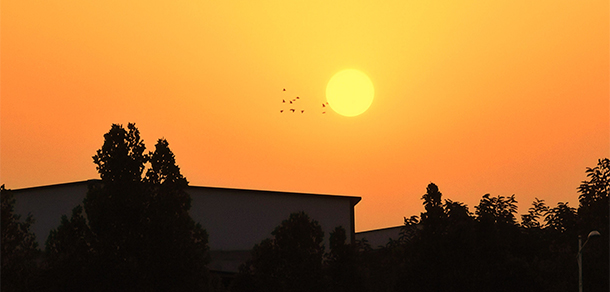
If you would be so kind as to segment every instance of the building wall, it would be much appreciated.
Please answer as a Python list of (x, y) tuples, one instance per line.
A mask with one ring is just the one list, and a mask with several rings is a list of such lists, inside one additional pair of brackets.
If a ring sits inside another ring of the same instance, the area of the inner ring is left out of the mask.
[(386, 246), (390, 239), (395, 240), (399, 240), (401, 229), (402, 231), (403, 226), (397, 226), (393, 227), (359, 232), (355, 234), (356, 240), (361, 240), (366, 239), (372, 248), (375, 249)]
[(329, 233), (336, 227), (341, 226), (346, 230), (349, 241), (354, 229), (353, 204), (360, 198), (336, 196), (315, 195), (262, 191), (196, 187), (190, 187), (188, 191), (192, 199), (191, 215), (195, 221), (200, 222), (209, 234), (209, 245), (211, 250), (250, 250), (254, 245), (271, 236), (271, 232), (294, 212), (305, 211), (311, 219), (318, 221), (325, 234), (325, 244), (328, 248)]
[[(354, 235), (354, 205), (361, 199), (356, 197), (334, 196), (220, 188), (200, 187), (190, 187), (186, 190), (192, 197), (191, 217), (206, 229), (209, 235), (209, 245), (211, 250), (250, 250), (254, 245), (271, 236), (273, 229), (294, 212), (304, 211), (313, 219), (318, 221), (325, 233), (325, 242), (327, 247), (329, 232), (338, 226), (343, 226), (348, 234)], [(15, 190), (13, 190), (16, 201), (14, 211), (24, 217), (31, 213), (36, 221), (31, 228), (42, 248), (51, 230), (59, 226), (62, 215), (70, 216), (73, 208), (82, 203), (87, 193), (89, 182), (96, 182), (95, 180)]]
[(12, 191), (15, 199), (15, 213), (22, 215), (22, 221), (28, 214), (32, 214), (35, 221), (31, 228), (39, 245), (43, 250), (47, 238), (51, 230), (58, 227), (61, 222), (61, 216), (64, 215), (70, 217), (73, 208), (79, 205), (83, 206), (83, 202), (88, 190), (88, 181), (46, 186), (16, 190)]

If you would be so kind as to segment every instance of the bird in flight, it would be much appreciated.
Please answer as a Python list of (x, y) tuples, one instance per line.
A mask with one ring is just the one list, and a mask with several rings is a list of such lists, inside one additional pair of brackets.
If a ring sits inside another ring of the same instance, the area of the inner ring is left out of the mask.
[[(299, 111), (303, 114), (304, 114), (305, 110), (303, 107), (299, 108), (295, 108), (301, 106), (297, 106), (297, 100), (300, 104), (301, 97), (299, 96), (293, 96), (293, 98), (288, 100), (285, 96), (283, 100), (282, 98), (282, 103), (285, 104), (291, 104), (289, 105), (296, 107), (294, 108), (285, 108), (280, 110), (280, 113), (283, 113), (285, 111), (291, 111), (289, 112), (295, 113)], [(329, 103), (327, 102), (323, 102), (322, 105), (323, 109), (322, 114), (326, 114), (325, 108), (326, 108)], [(285, 92), (287, 88), (282, 88), (282, 91)]]

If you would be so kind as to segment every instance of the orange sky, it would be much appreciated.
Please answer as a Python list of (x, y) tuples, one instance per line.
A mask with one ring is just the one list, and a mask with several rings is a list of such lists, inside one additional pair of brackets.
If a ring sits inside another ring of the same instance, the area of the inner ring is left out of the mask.
[[(585, 177), (585, 168), (595, 166), (597, 159), (610, 156), (609, 55), (609, 1), (135, 1), (51, 1), (5, 0), (1, 1), (1, 181), (10, 189), (98, 178), (92, 158), (112, 123), (136, 123), (150, 149), (159, 137), (167, 138), (182, 170), (192, 185), (213, 186), (362, 196), (356, 208), (356, 231), (400, 225), (404, 216), (417, 215), (422, 211), (421, 198), (429, 181), (437, 183), (446, 198), (467, 203), (472, 212), (483, 194), (516, 195), (522, 215), (537, 196), (554, 206), (559, 200), (578, 206), (576, 188)], [(375, 87), (375, 99), (367, 112), (354, 118), (316, 111), (325, 100), (325, 85), (335, 72), (351, 67), (368, 74)], [(280, 114), (281, 99), (299, 95), (305, 114)]]

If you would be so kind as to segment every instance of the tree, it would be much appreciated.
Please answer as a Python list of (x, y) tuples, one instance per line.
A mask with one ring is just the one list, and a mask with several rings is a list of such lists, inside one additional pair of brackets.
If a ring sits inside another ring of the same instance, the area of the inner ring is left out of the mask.
[(568, 203), (558, 202), (557, 206), (548, 210), (544, 219), (546, 223), (546, 228), (560, 234), (569, 234), (569, 237), (575, 237), (577, 223), (578, 219), (578, 215), (575, 208), (569, 206)]
[(11, 192), (2, 185), (0, 186), (1, 210), (1, 291), (27, 291), (32, 289), (32, 280), (36, 271), (36, 260), (39, 255), (39, 251), (35, 236), (29, 229), (34, 222), (33, 216), (28, 215), (24, 221), (20, 221), (21, 216), (14, 213), (15, 200)]
[(147, 255), (145, 262), (151, 280), (159, 291), (189, 291), (206, 289), (208, 279), (205, 264), (209, 263), (208, 248), (208, 236), (205, 230), (191, 218), (188, 212), (191, 207), (191, 197), (184, 191), (188, 184), (187, 179), (183, 177), (175, 161), (175, 156), (169, 147), (169, 143), (164, 139), (159, 139), (153, 152), (149, 153), (150, 167), (144, 179), (150, 199), (146, 214), (149, 221), (147, 225), (145, 241), (156, 243), (147, 245), (143, 252)]
[(609, 205), (608, 196), (610, 192), (610, 159), (607, 158), (599, 160), (597, 166), (593, 168), (587, 168), (586, 172), (589, 179), (582, 182), (578, 188), (580, 205), (578, 212), (587, 228), (602, 231), (608, 230), (608, 223)]
[(475, 228), (476, 232), (476, 247), (474, 251), (477, 263), (475, 272), (478, 278), (475, 288), (476, 290), (515, 291), (532, 290), (534, 286), (534, 274), (529, 268), (524, 258), (520, 253), (523, 243), (521, 232), (516, 220), (517, 202), (514, 195), (507, 197), (503, 196), (491, 197), (490, 194), (485, 194), (480, 201), (479, 205), (475, 206), (476, 222)]
[(330, 234), (329, 239), (330, 250), (326, 257), (326, 269), (330, 281), (329, 285), (330, 291), (365, 291), (367, 283), (364, 280), (364, 272), (362, 269), (362, 262), (359, 255), (359, 247), (357, 243), (350, 244), (346, 243), (347, 238), (345, 229), (341, 226), (334, 229)]
[(573, 291), (577, 289), (577, 276), (576, 255), (577, 251), (576, 240), (577, 230), (576, 226), (578, 218), (575, 208), (569, 206), (567, 202), (558, 202), (557, 206), (552, 208), (548, 208), (544, 215), (544, 223), (541, 229), (531, 228), (527, 229), (527, 241), (525, 253), (537, 261), (531, 262), (535, 268), (539, 277), (539, 281), (546, 291)]
[(109, 132), (104, 135), (104, 143), (93, 158), (100, 176), (102, 184), (91, 185), (84, 201), (84, 207), (87, 217), (89, 226), (96, 239), (92, 242), (95, 257), (89, 261), (94, 263), (97, 285), (107, 290), (115, 289), (132, 290), (143, 286), (148, 276), (143, 273), (141, 259), (145, 257), (142, 248), (147, 244), (145, 240), (146, 225), (148, 221), (146, 208), (150, 205), (151, 197), (142, 181), (142, 175), (148, 156), (144, 153), (145, 146), (135, 125), (130, 123), (126, 131), (122, 125), (113, 124)]
[(272, 233), (272, 238), (266, 239), (252, 249), (252, 258), (240, 267), (240, 272), (233, 287), (233, 291), (322, 291), (326, 286), (322, 269), (324, 250), (323, 240), (324, 234), (318, 222), (310, 219), (306, 212), (291, 213), (289, 218), (276, 227)]
[(536, 198), (532, 205), (528, 210), (528, 214), (522, 215), (521, 217), (522, 219), (521, 226), (527, 229), (532, 229), (534, 228), (539, 229), (543, 227), (541, 220), (548, 211), (548, 206), (546, 206), (545, 201)]
[(421, 214), (421, 223), (424, 229), (425, 234), (434, 235), (441, 234), (439, 233), (443, 232), (446, 216), (443, 208), (442, 201), (442, 194), (439, 189), (434, 183), (430, 183), (427, 187), (426, 192), (422, 197), (425, 212)]
[[(167, 141), (162, 138), (158, 141), (153, 152), (145, 153), (145, 146), (135, 125), (129, 123), (127, 131), (120, 125), (113, 125), (105, 137), (104, 143), (93, 158), (101, 178), (101, 183), (90, 185), (84, 204), (85, 218), (80, 207), (75, 208), (71, 219), (64, 217), (60, 226), (52, 231), (47, 241), (49, 272), (66, 276), (57, 278), (56, 282), (75, 283), (79, 277), (88, 279), (89, 288), (95, 288), (101, 291), (200, 291), (208, 289), (208, 272), (205, 266), (208, 261), (207, 232), (191, 218), (189, 213), (191, 198), (185, 190), (189, 183), (182, 175)], [(142, 175), (150, 162), (146, 176)], [(71, 270), (81, 271), (72, 274)]]
[(405, 219), (405, 226), (401, 233), (400, 245), (394, 246), (391, 253), (386, 251), (389, 255), (398, 254), (404, 259), (401, 263), (395, 264), (395, 268), (403, 271), (397, 282), (397, 289), (404, 291), (421, 291), (468, 290), (472, 287), (470, 274), (473, 265), (472, 256), (474, 237), (474, 220), (468, 208), (465, 204), (447, 199), (443, 203), (442, 194), (436, 184), (430, 183), (427, 187), (423, 197), (425, 212), (421, 213), (422, 220), (418, 221), (416, 215)]
[(70, 219), (65, 215), (61, 217), (61, 223), (59, 227), (51, 231), (47, 239), (45, 251), (47, 268), (40, 281), (48, 291), (81, 291), (90, 290), (95, 279), (94, 276), (95, 271), (90, 265), (95, 255), (93, 248), (95, 239), (83, 215), (83, 208), (79, 205), (73, 209)]
[(609, 281), (610, 268), (609, 253), (610, 247), (609, 236), (610, 232), (609, 227), (609, 212), (610, 206), (608, 196), (610, 192), (610, 158), (599, 159), (597, 165), (592, 168), (586, 168), (587, 180), (583, 181), (578, 188), (580, 205), (578, 209), (579, 227), (578, 234), (586, 239), (589, 232), (593, 230), (599, 231), (601, 236), (592, 239), (583, 250), (583, 290), (588, 291), (608, 291), (610, 286)]
[(515, 214), (517, 211), (517, 202), (514, 194), (509, 197), (500, 196), (496, 197), (490, 197), (490, 194), (485, 194), (480, 201), (479, 205), (475, 207), (476, 211), (477, 219), (480, 223), (501, 226), (516, 226), (516, 219)]

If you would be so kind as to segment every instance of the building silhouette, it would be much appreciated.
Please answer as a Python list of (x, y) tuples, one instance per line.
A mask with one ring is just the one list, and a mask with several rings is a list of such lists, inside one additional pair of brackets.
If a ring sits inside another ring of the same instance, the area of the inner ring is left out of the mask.
[[(186, 191), (192, 198), (190, 214), (194, 221), (200, 223), (209, 235), (209, 244), (211, 261), (208, 266), (211, 271), (222, 273), (237, 273), (240, 264), (247, 260), (254, 245), (260, 243), (263, 239), (271, 237), (271, 233), (282, 221), (287, 219), (291, 213), (303, 211), (320, 224), (325, 234), (325, 244), (328, 250), (328, 236), (335, 227), (342, 226), (348, 233), (348, 241), (353, 243), (356, 238), (355, 227), (354, 207), (361, 199), (361, 197), (255, 190), (195, 186), (189, 186)], [(62, 214), (70, 217), (72, 209), (78, 205), (82, 205), (90, 184), (98, 184), (101, 180), (87, 180), (75, 182), (50, 185), (12, 190), (15, 200), (15, 213), (25, 216), (31, 213), (36, 221), (31, 228), (40, 246), (43, 246), (51, 230), (59, 227)]]

